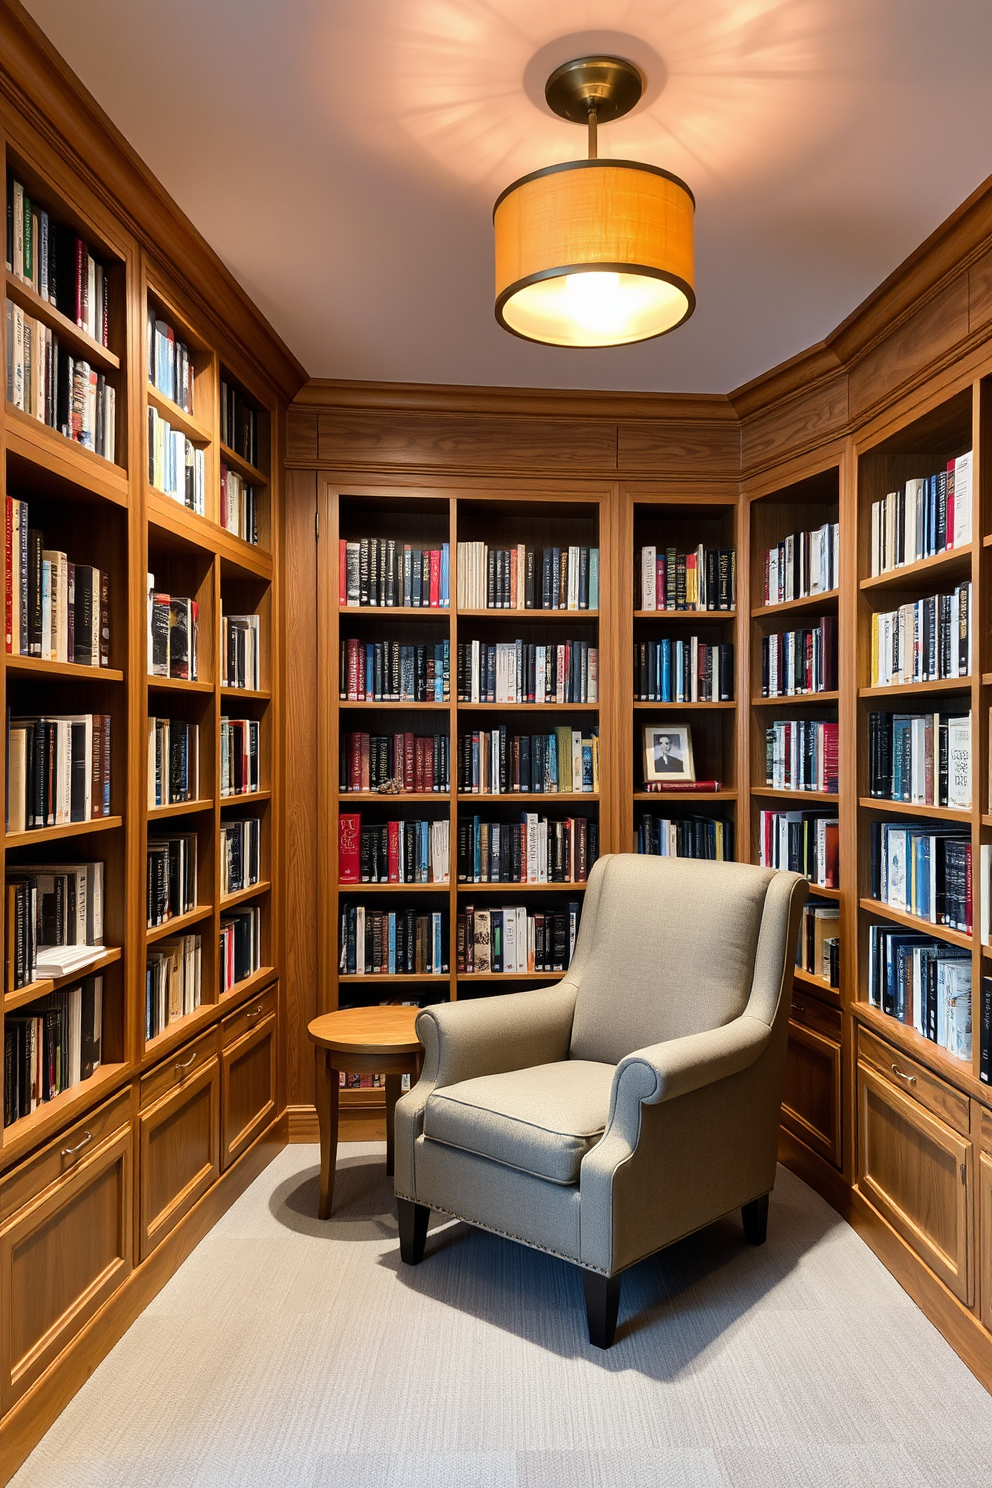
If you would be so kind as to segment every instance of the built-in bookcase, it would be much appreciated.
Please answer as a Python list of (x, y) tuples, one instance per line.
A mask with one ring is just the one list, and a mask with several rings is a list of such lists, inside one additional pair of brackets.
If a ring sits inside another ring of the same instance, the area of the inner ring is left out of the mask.
[[(43, 979), (3, 992), (3, 1014), (14, 1017), (49, 993), (94, 974), (102, 977), (103, 1015), (101, 1060), (96, 1073), (3, 1127), (0, 1158), (12, 1161), (158, 1057), (213, 1023), (276, 975), (278, 949), (276, 872), (279, 808), (277, 714), (279, 691), (274, 421), (277, 405), (188, 297), (69, 172), (7, 148), (4, 168), (48, 220), (83, 241), (107, 281), (107, 345), (93, 337), (19, 274), (5, 270), (5, 300), (58, 338), (59, 354), (87, 361), (116, 393), (114, 460), (108, 460), (6, 398), (1, 421), (7, 495), (25, 502), (28, 526), (43, 533), (43, 548), (104, 574), (105, 593), (94, 601), (108, 632), (102, 666), (7, 651), (3, 659), (4, 703), (11, 718), (96, 715), (109, 719), (109, 797), (107, 813), (89, 820), (4, 833), (4, 875), (15, 878), (21, 865), (103, 863), (104, 924), (102, 953), (74, 975)], [(200, 936), (198, 1004), (147, 1037), (145, 957), (178, 935)], [(147, 925), (146, 847), (169, 834), (190, 834), (196, 843), (197, 891), (194, 907), (151, 928)], [(192, 798), (148, 805), (149, 718), (198, 730), (198, 788)], [(148, 575), (156, 592), (195, 601), (198, 633), (196, 675), (151, 675)], [(153, 482), (150, 409), (186, 438), (202, 459), (202, 511), (194, 511)], [(221, 645), (225, 615), (258, 616), (259, 687), (227, 687)], [(251, 817), (259, 821), (257, 881), (221, 896), (223, 823)], [(258, 758), (258, 790), (226, 797), (221, 788), (224, 721), (251, 721)], [(219, 945), (226, 920), (246, 907), (260, 910), (252, 970), (222, 991)], [(155, 383), (152, 339), (157, 321), (188, 347), (188, 408)], [(253, 488), (254, 542), (221, 524), (221, 463)], [(250, 447), (232, 432), (235, 448), (222, 441), (221, 387), (232, 391), (251, 434)]]

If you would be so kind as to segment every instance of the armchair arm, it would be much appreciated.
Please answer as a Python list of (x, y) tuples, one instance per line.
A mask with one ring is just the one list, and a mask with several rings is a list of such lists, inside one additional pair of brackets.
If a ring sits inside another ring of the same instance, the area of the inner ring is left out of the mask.
[(416, 1030), (426, 1050), (422, 1078), (435, 1086), (444, 1086), (473, 1078), (567, 1059), (576, 992), (574, 984), (564, 981), (552, 987), (491, 997), (433, 1005), (419, 1013)]

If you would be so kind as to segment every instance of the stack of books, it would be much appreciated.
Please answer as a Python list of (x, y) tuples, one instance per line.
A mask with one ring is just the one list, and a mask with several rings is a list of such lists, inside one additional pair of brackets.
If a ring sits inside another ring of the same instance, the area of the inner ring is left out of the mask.
[(970, 677), (972, 667), (973, 601), (972, 582), (961, 582), (953, 591), (904, 604), (891, 612), (873, 612), (871, 627), (870, 686), (918, 683), (947, 678)]
[(876, 923), (869, 926), (868, 996), (870, 1004), (915, 1030), (963, 1061), (971, 1061), (972, 1018), (971, 954), (966, 950), (934, 939), (922, 933)]
[(260, 780), (261, 767), (259, 746), (260, 726), (257, 720), (244, 718), (238, 719), (221, 716), (221, 793), (223, 797), (257, 792), (261, 789)]
[(340, 952), (339, 969), (342, 975), (440, 975), (449, 972), (447, 918), (443, 911), (423, 911), (418, 908), (382, 910), (359, 904), (343, 904), (340, 917)]
[(343, 792), (375, 791), (390, 782), (398, 784), (397, 793), (447, 793), (450, 788), (449, 741), (447, 734), (421, 735), (408, 731), (384, 736), (358, 732), (344, 734), (341, 741), (339, 789)]
[(221, 442), (250, 465), (259, 468), (259, 415), (236, 386), (222, 377), (220, 385), (220, 412)]
[(599, 730), (597, 726), (588, 731), (562, 726), (547, 734), (522, 735), (512, 734), (505, 725), (491, 730), (475, 730), (461, 734), (458, 761), (458, 791), (465, 794), (498, 795), (513, 793), (572, 793), (595, 794), (599, 792)]
[(38, 201), (31, 198), (21, 182), (9, 175), (7, 186), (7, 268), (16, 277), (102, 346), (109, 347), (109, 281), (104, 265), (93, 256), (87, 244), (73, 229), (61, 226)]
[(812, 900), (804, 904), (795, 964), (801, 969), (821, 979), (832, 988), (839, 988), (839, 905)]
[(403, 607), (447, 609), (449, 604), (449, 550), (447, 542), (433, 548), (421, 548), (392, 539), (369, 538), (356, 541), (339, 540), (339, 602), (342, 607), (394, 608)]
[(260, 687), (260, 616), (253, 614), (225, 616), (222, 621), (224, 672), (223, 686), (257, 691)]
[(153, 405), (149, 405), (147, 413), (148, 423), (148, 480), (151, 485), (189, 509), (201, 515), (205, 514), (205, 451), (191, 441), (181, 429), (174, 429)]
[(339, 883), (349, 885), (360, 883), (445, 883), (449, 882), (450, 835), (448, 819), (432, 820), (405, 819), (373, 824), (364, 823), (359, 813), (340, 813), (339, 818)]
[(838, 588), (839, 523), (828, 521), (816, 529), (795, 532), (764, 552), (764, 605), (775, 605), (830, 592)]
[(7, 750), (7, 830), (11, 833), (92, 820), (110, 815), (110, 716), (105, 714), (80, 714), (55, 717), (11, 718), (8, 723)]
[(261, 933), (262, 929), (261, 910), (258, 906), (244, 906), (226, 911), (220, 920), (219, 977), (220, 993), (226, 993), (261, 968)]
[(155, 389), (190, 416), (194, 413), (193, 397), (195, 369), (189, 346), (177, 337), (173, 327), (157, 316), (153, 307), (148, 305), (147, 325), (149, 360), (148, 373), (149, 381)]
[(258, 501), (255, 487), (247, 483), (240, 474), (221, 461), (220, 466), (220, 490), (219, 511), (221, 527), (254, 546), (259, 542), (258, 527)]
[(450, 653), (448, 639), (431, 644), (406, 644), (399, 641), (367, 643), (351, 638), (341, 642), (340, 699), (359, 702), (447, 702), (450, 697)]

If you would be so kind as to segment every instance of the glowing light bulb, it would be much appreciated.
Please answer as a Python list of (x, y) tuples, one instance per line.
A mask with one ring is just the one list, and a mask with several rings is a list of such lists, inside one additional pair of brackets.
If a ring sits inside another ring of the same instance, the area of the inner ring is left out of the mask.
[(617, 334), (624, 330), (628, 316), (627, 298), (621, 290), (621, 275), (617, 272), (592, 271), (565, 276), (565, 297), (568, 317), (589, 331), (601, 335)]

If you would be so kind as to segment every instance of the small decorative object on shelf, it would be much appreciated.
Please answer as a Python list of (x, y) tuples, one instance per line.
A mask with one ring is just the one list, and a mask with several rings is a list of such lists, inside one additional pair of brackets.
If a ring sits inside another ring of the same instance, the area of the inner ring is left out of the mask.
[(644, 727), (643, 736), (644, 782), (693, 782), (695, 778), (691, 731), (689, 725), (661, 725), (651, 724)]

